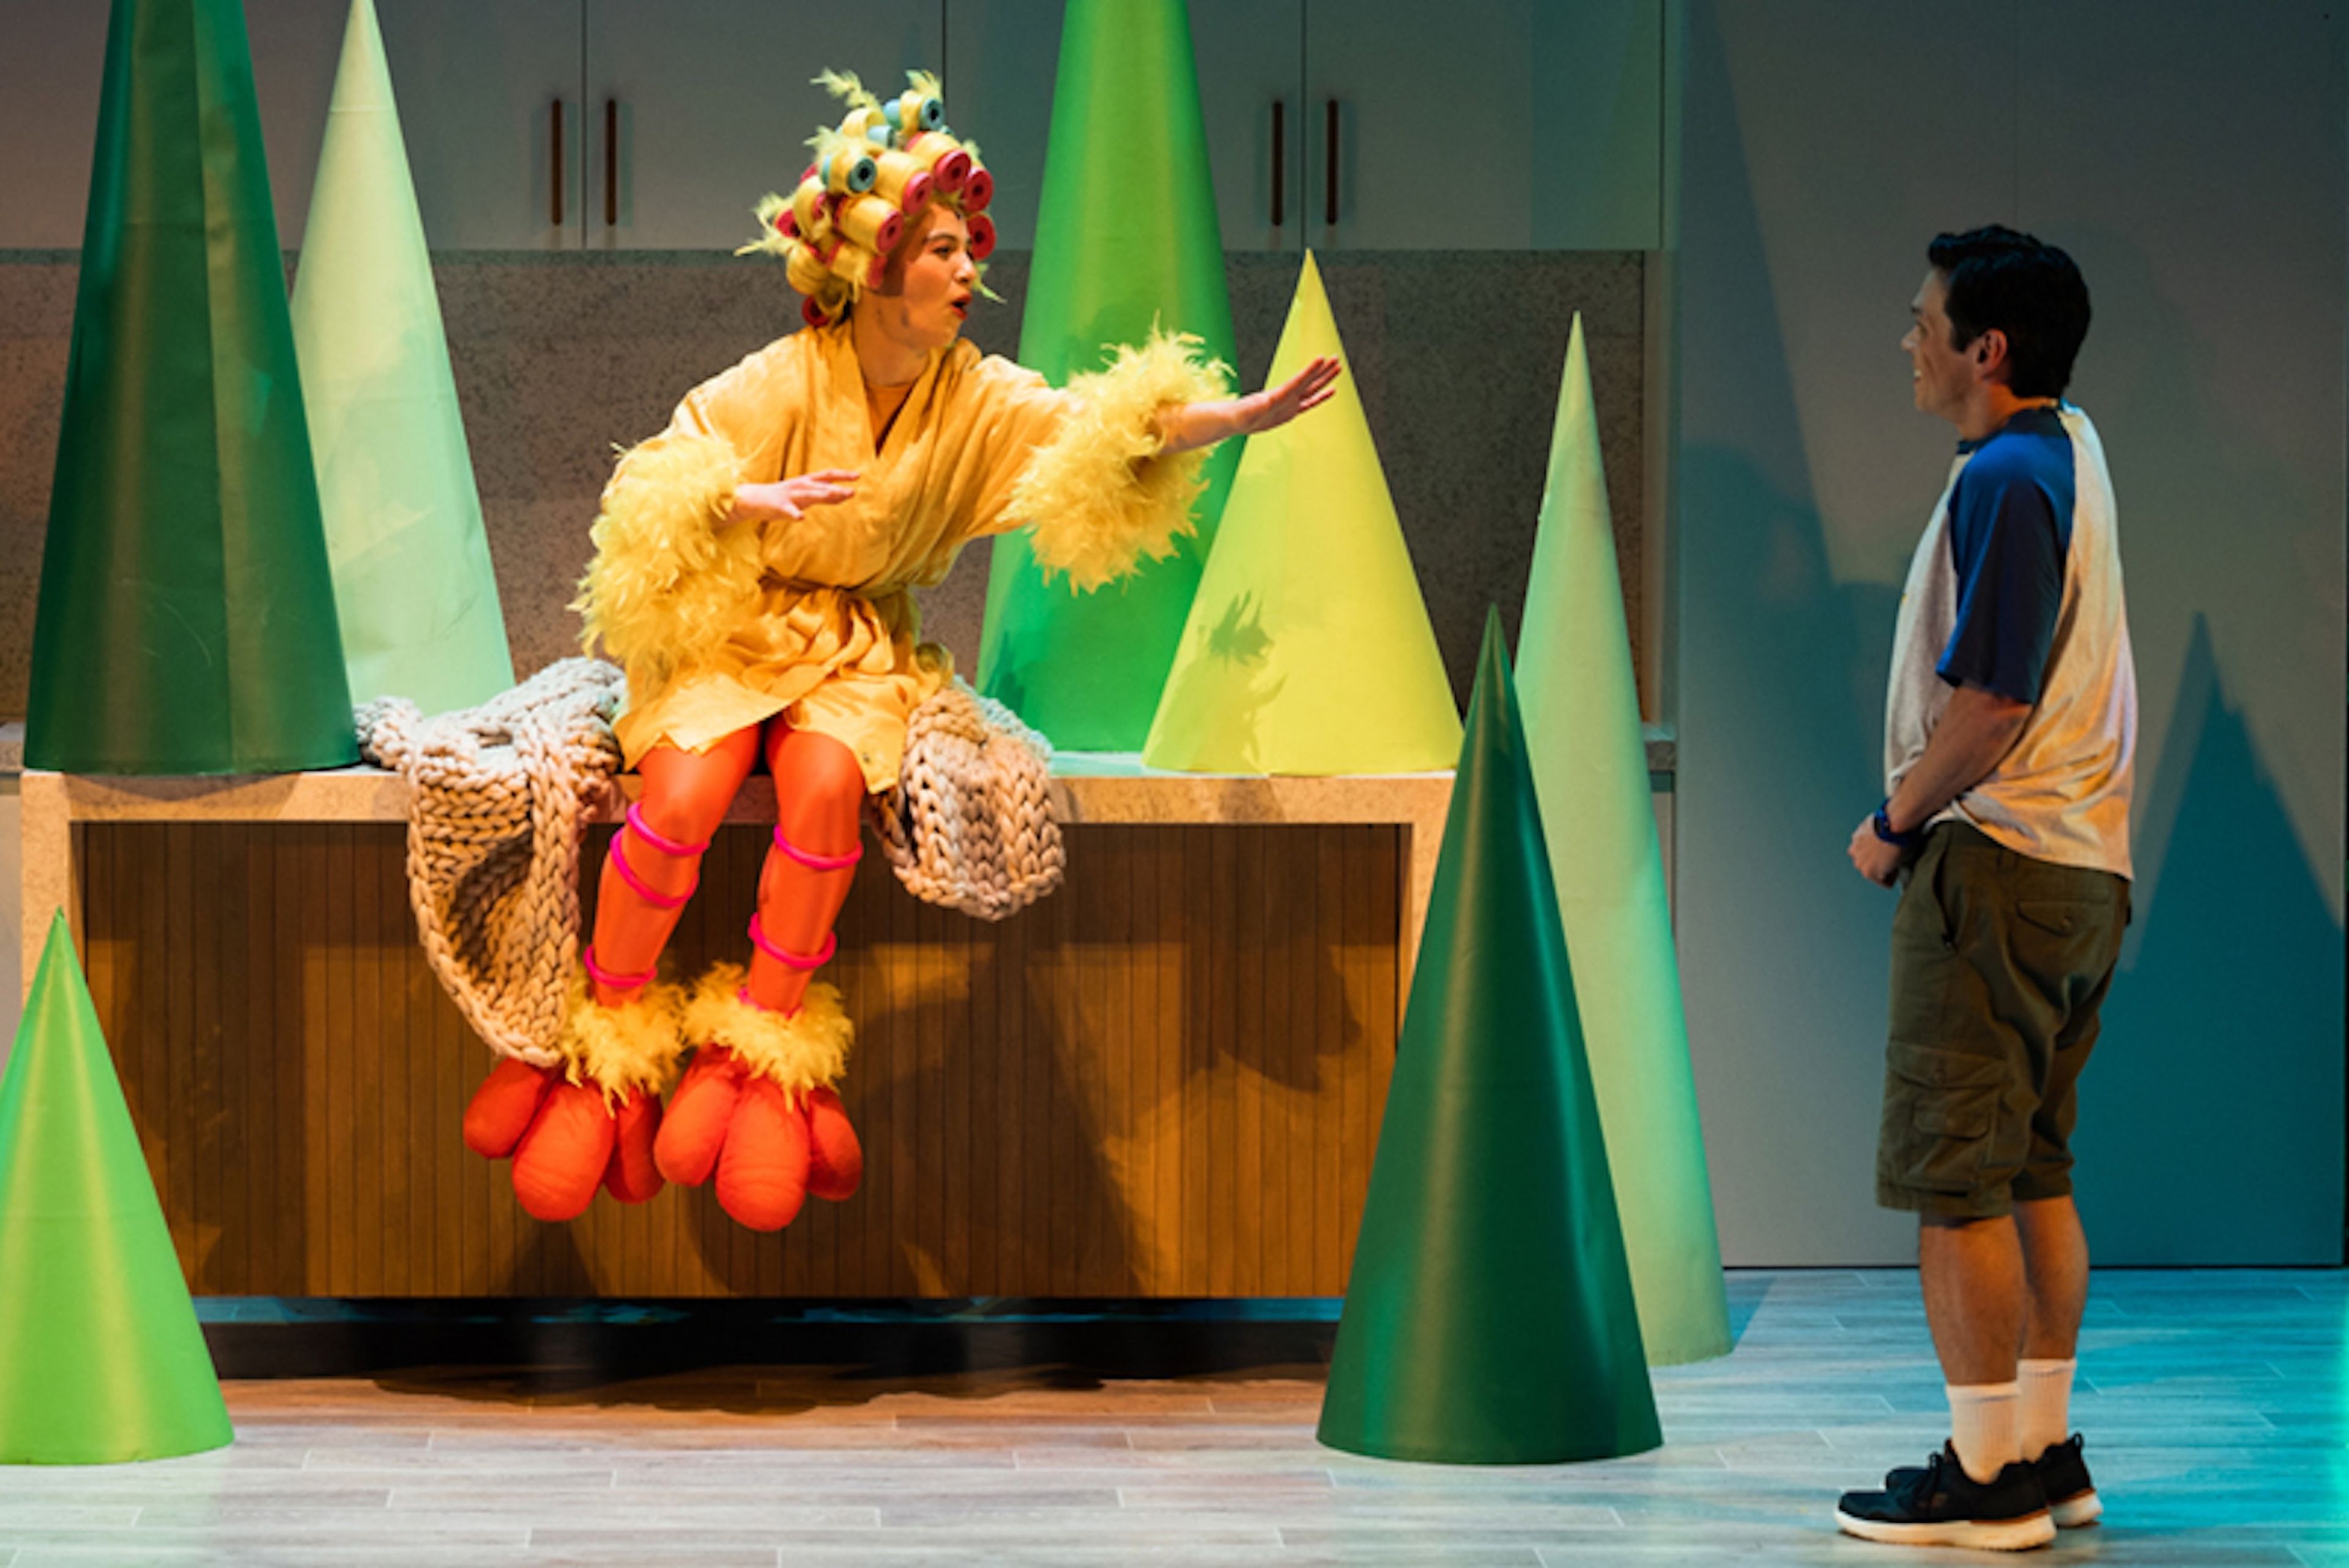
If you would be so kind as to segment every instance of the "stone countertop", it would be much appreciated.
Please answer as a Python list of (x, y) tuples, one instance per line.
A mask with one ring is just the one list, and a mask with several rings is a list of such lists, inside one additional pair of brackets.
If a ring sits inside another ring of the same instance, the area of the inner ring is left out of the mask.
[[(1144, 767), (1134, 753), (1063, 753), (1056, 760), (1053, 772), (1062, 777), (1140, 776), (1183, 776)], [(1669, 727), (1649, 724), (1642, 726), (1647, 755), (1647, 765), (1651, 774), (1669, 779), (1676, 770), (1676, 738)], [(22, 773), (25, 725), (20, 722), (0, 723), (0, 779)]]

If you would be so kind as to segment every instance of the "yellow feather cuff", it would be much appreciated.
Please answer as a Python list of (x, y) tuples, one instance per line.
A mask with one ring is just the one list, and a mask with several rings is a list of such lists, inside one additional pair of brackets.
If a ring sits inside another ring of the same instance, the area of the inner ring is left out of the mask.
[(574, 1084), (591, 1084), (602, 1089), (608, 1100), (616, 1101), (633, 1090), (657, 1093), (666, 1087), (684, 1047), (678, 1017), (683, 998), (676, 986), (654, 983), (620, 1007), (605, 1007), (595, 1002), (580, 974), (571, 981), (568, 1014), (558, 1047), (564, 1056), (565, 1075)]
[(597, 549), (573, 607), (585, 616), (583, 643), (591, 649), (597, 639), (627, 669), (642, 692), (723, 643), (756, 602), (761, 571), (755, 526), (724, 527), (744, 465), (729, 442), (717, 436), (664, 434), (624, 452), (605, 493), (591, 535)]
[(1190, 510), (1201, 487), (1204, 450), (1163, 458), (1154, 416), (1164, 407), (1229, 396), (1226, 366), (1197, 358), (1198, 337), (1157, 331), (1142, 348), (1122, 348), (1107, 370), (1074, 376), (1067, 388), (1078, 403), (1051, 440), (1037, 450), (1015, 485), (1009, 507), (1011, 515), (1033, 524), (1032, 552), (1048, 576), (1065, 570), (1076, 588), (1087, 592), (1134, 571), (1143, 558), (1160, 559), (1173, 554), (1175, 537), (1194, 532)]
[(692, 1042), (723, 1044), (742, 1058), (753, 1072), (774, 1082), (796, 1098), (813, 1088), (832, 1086), (843, 1075), (853, 1030), (837, 989), (830, 984), (811, 984), (797, 1012), (783, 1014), (761, 1009), (738, 997), (747, 974), (740, 965), (717, 965), (697, 983), (683, 1012), (685, 1035)]

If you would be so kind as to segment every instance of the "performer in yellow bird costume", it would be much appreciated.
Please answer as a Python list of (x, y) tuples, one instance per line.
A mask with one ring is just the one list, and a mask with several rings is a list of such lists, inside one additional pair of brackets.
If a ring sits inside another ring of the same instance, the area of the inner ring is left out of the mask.
[[(514, 1189), (532, 1214), (554, 1220), (584, 1212), (600, 1182), (625, 1202), (715, 1177), (719, 1202), (742, 1224), (769, 1231), (790, 1223), (808, 1193), (839, 1200), (857, 1187), (863, 1155), (836, 1091), (853, 1033), (836, 988), (811, 981), (836, 950), (832, 929), (859, 860), (862, 802), (896, 781), (909, 715), (952, 677), (949, 654), (920, 642), (913, 590), (939, 583), (969, 540), (1031, 525), (1037, 559), (1088, 591), (1170, 551), (1189, 524), (1202, 450), (1224, 438), (1278, 427), (1330, 396), (1338, 363), (1319, 359), (1281, 387), (1229, 399), (1223, 367), (1195, 358), (1195, 340), (1163, 334), (1065, 388), (958, 340), (995, 235), (985, 212), (994, 183), (971, 146), (947, 130), (936, 78), (915, 72), (907, 91), (884, 103), (848, 76), (823, 76), (847, 117), (812, 140), (815, 157), (791, 199), (766, 198), (757, 248), (783, 257), (807, 324), (688, 394), (665, 431), (624, 454), (604, 494), (580, 603), (587, 635), (626, 665), (631, 699), (616, 732), (645, 789), (612, 843), (557, 1068), (506, 1061), (477, 1095), (465, 1118), (468, 1143), (492, 1158), (512, 1154)], [(655, 981), (656, 961), (697, 881), (698, 861), (736, 793), (762, 753), (774, 778), (779, 816), (747, 934), (748, 966), (718, 965), (686, 993)], [(693, 1056), (663, 1116), (658, 1095), (688, 1050)]]

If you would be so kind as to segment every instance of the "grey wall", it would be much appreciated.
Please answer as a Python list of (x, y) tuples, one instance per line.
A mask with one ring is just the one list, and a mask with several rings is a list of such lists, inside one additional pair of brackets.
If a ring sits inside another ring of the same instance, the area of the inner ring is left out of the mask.
[(1901, 574), (1951, 455), (1950, 427), (1913, 411), (1899, 337), (1932, 233), (2000, 220), (2065, 245), (2084, 267), (2097, 311), (2072, 394), (2100, 423), (2116, 479), (2142, 701), (2136, 921), (2083, 1096), (2081, 1198), (2101, 1262), (2339, 1262), (2342, 1257), (2344, 1061), (2344, 25), (2336, 9), (2301, 0), (2238, 6), (2094, 0), (1925, 8), (1844, 0), (1688, 0), (1678, 241), (1678, 886), (1682, 957), (1725, 1251), (1734, 1262), (1889, 1262), (1914, 1255), (1910, 1222), (1871, 1206), (1890, 896), (1860, 881), (1842, 856), (1851, 827), (1878, 799), (1881, 694)]

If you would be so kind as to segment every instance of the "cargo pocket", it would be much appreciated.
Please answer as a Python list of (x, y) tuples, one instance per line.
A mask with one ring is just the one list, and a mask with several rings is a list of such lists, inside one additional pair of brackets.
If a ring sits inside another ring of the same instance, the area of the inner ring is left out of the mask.
[(1982, 1184), (2008, 1073), (2002, 1060), (1894, 1041), (1888, 1046), (1886, 1087), (1878, 1153), (1878, 1179), (1894, 1187), (1920, 1191), (1972, 1195)]

